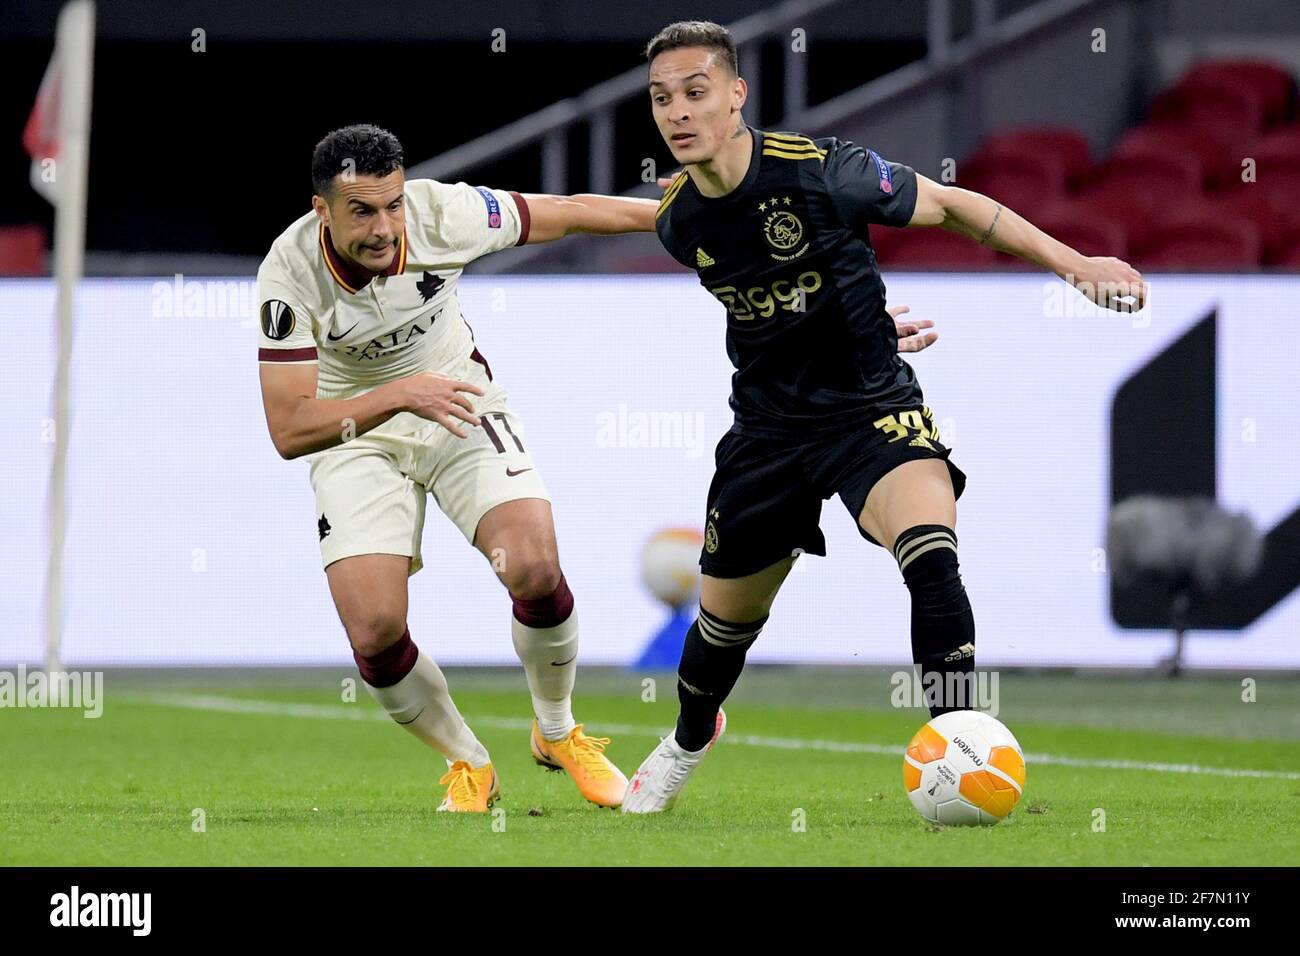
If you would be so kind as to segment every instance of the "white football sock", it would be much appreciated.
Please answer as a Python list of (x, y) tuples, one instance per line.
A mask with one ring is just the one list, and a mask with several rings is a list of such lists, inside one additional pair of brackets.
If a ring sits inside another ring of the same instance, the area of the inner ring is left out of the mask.
[(540, 732), (546, 740), (563, 740), (576, 726), (572, 711), (571, 696), (576, 676), (578, 644), (578, 625), (576, 608), (562, 624), (547, 628), (536, 628), (525, 625), (512, 615), (512, 638), (516, 652), (524, 667)]
[(490, 762), (489, 754), (468, 726), (451, 698), (445, 677), (435, 662), (421, 651), (411, 671), (400, 682), (388, 687), (376, 688), (362, 680), (372, 696), (395, 721), (428, 745), (445, 756), (449, 763), (463, 759), (476, 768)]

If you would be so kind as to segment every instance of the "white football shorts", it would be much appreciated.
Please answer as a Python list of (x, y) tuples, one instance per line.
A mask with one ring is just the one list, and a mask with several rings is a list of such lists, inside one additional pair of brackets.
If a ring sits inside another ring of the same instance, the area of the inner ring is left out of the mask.
[(360, 436), (309, 456), (310, 476), (316, 498), (317, 521), (323, 565), (361, 554), (382, 553), (409, 556), (412, 576), (422, 567), (421, 544), (427, 493), (472, 545), (480, 519), (491, 509), (508, 501), (530, 498), (551, 500), (527, 449), (522, 423), (508, 408), (506, 391), (491, 381), (484, 362), (468, 355), (459, 366), (443, 373), (484, 388), (485, 396), (468, 396), (482, 424), (477, 428), (460, 423), (468, 438), (460, 439), (441, 425), (405, 411)]

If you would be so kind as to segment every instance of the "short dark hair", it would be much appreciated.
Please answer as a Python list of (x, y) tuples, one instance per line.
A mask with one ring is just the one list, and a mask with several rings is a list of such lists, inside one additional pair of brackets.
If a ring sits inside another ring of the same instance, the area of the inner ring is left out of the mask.
[(737, 48), (733, 37), (725, 27), (710, 21), (679, 21), (664, 28), (648, 43), (645, 52), (646, 60), (652, 62), (659, 54), (675, 49), (689, 47), (705, 47), (721, 53), (734, 76), (739, 76)]
[(370, 124), (357, 124), (334, 130), (324, 137), (314, 148), (312, 159), (312, 181), (315, 194), (328, 197), (332, 194), (334, 178), (348, 169), (357, 174), (384, 176), (404, 167), (403, 149), (398, 139), (389, 131)]

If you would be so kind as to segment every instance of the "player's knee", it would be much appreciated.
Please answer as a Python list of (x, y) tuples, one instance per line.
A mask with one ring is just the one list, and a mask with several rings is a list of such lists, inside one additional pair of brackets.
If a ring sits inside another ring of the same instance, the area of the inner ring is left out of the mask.
[(387, 649), (401, 639), (406, 630), (405, 616), (397, 612), (380, 609), (367, 609), (349, 617), (345, 622), (345, 629), (354, 652), (361, 657), (372, 657)]
[(557, 553), (550, 548), (538, 547), (524, 547), (516, 554), (507, 556), (498, 573), (513, 598), (521, 600), (534, 600), (543, 598), (553, 593), (559, 585), (562, 575)]

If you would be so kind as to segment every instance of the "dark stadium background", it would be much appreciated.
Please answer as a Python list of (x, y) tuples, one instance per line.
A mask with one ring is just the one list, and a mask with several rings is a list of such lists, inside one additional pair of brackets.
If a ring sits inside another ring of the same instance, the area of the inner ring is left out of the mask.
[[(311, 147), (329, 129), (352, 122), (373, 122), (398, 134), (412, 165), (643, 63), (643, 45), (664, 22), (696, 15), (698, 3), (616, 4), (510, 2), (455, 4), (451, 13), (417, 0), (394, 0), (372, 7), (330, 2), (261, 4), (240, 0), (204, 10), (203, 4), (103, 4), (98, 12), (87, 246), (92, 250), (206, 252), (260, 256), (285, 224), (306, 209), (310, 199), (309, 160)], [(809, 97), (817, 102), (924, 55), (923, 16), (896, 8), (886, 19), (898, 37), (873, 37), (848, 10), (826, 19), (809, 76)], [(0, 105), (0, 174), (6, 182), (25, 181), (30, 161), (17, 141), (53, 45), (53, 24), (58, 2), (36, 0), (8, 13), (0, 24), (0, 74), (6, 91)], [(536, 149), (474, 170), (475, 181), (527, 191), (542, 189)], [(619, 150), (671, 162), (642, 101), (623, 109)], [(51, 207), (30, 190), (18, 189), (0, 209), (0, 223), (52, 223)], [(765, 120), (780, 117), (780, 61), (768, 56)], [(710, 14), (723, 22), (771, 5), (734, 0), (710, 5)], [(584, 190), (586, 133), (577, 129), (569, 136), (571, 160), (579, 176), (573, 191)], [(619, 191), (637, 185), (637, 164), (616, 166)], [(490, 50), (491, 30), (506, 28), (507, 55)], [(207, 53), (191, 53), (191, 30), (206, 29)], [(377, 76), (399, 96), (369, 86)], [(183, 83), (160, 79), (182, 75)]]

